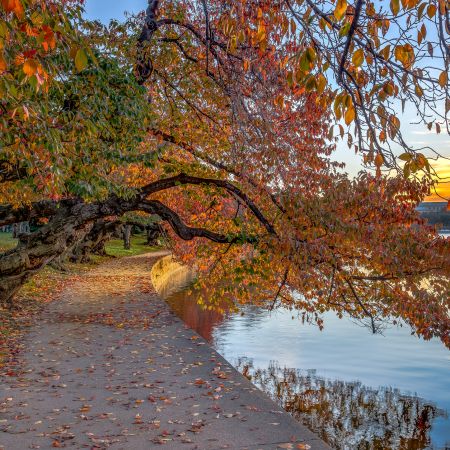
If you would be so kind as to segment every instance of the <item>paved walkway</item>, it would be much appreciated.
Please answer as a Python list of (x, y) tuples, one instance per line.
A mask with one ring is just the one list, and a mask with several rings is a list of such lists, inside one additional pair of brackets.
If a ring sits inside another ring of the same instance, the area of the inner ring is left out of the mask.
[(50, 304), (37, 324), (26, 337), (25, 350), (22, 355), (25, 373), (18, 378), (8, 376), (0, 380), (0, 449), (11, 450), (64, 448), (89, 449), (121, 449), (132, 450), (158, 448), (177, 449), (271, 449), (282, 448), (324, 450), (328, 448), (314, 435), (290, 417), (232, 367), (192, 330), (186, 328), (154, 291), (150, 281), (150, 267), (162, 253), (155, 253), (141, 256), (113, 260), (93, 270), (63, 292), (59, 300)]

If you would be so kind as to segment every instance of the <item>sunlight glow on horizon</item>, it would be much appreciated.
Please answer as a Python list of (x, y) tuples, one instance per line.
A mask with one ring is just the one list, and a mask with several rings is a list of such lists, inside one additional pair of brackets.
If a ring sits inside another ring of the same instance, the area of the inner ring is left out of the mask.
[(426, 201), (437, 202), (441, 201), (450, 200), (450, 160), (440, 160), (430, 163), (442, 179), (436, 187), (437, 193), (433, 193), (424, 200)]

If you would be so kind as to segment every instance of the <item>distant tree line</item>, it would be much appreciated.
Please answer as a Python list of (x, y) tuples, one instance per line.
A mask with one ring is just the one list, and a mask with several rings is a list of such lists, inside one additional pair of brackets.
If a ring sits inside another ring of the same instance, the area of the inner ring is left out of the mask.
[(440, 228), (445, 229), (450, 229), (450, 211), (441, 211), (439, 212), (424, 212), (420, 213), (421, 217), (427, 220), (429, 224), (436, 225)]

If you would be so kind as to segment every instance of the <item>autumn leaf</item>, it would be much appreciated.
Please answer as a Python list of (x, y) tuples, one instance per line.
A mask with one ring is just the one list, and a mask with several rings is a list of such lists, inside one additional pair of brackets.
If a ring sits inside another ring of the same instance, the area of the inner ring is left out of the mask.
[(1, 0), (1, 4), (3, 8), (4, 8), (6, 12), (14, 12), (14, 13), (18, 18), (22, 19), (24, 15), (24, 9), (21, 0)]
[(81, 48), (77, 50), (74, 61), (75, 63), (76, 69), (80, 72), (85, 69), (88, 63), (88, 59), (85, 50)]
[(361, 48), (356, 51), (355, 52), (352, 57), (352, 63), (357, 67), (361, 66), (364, 60), (364, 52)]
[(435, 16), (437, 9), (437, 8), (434, 4), (430, 4), (427, 8), (427, 14), (430, 19), (431, 19)]
[(390, 4), (390, 8), (393, 14), (396, 15), (398, 14), (400, 7), (400, 1), (398, 0), (391, 0)]
[(412, 64), (414, 60), (415, 54), (414, 56), (414, 51), (411, 45), (407, 44), (403, 45), (398, 45), (395, 47), (394, 54), (396, 59), (402, 63), (405, 68), (409, 68)]
[(446, 85), (448, 81), (448, 75), (447, 71), (442, 71), (439, 77), (438, 81), (440, 86), (444, 88), (445, 88)]
[(355, 109), (352, 104), (347, 110), (344, 117), (346, 125), (350, 125), (353, 120), (355, 119), (356, 113)]
[(404, 161), (410, 161), (412, 159), (412, 155), (408, 153), (404, 153), (400, 155), (399, 158), (400, 159)]
[(334, 15), (335, 17), (338, 21), (342, 19), (346, 12), (347, 8), (347, 1), (345, 0), (338, 0), (334, 11)]
[(30, 77), (36, 74), (38, 70), (39, 64), (35, 59), (29, 59), (24, 62), (22, 70), (29, 77)]
[(0, 73), (5, 71), (7, 68), (7, 64), (2, 53), (0, 53)]

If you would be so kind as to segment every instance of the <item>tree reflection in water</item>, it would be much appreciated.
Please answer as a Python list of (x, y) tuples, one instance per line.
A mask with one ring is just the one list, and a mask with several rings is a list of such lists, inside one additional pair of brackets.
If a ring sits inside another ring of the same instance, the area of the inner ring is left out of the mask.
[(377, 389), (367, 387), (358, 382), (345, 382), (337, 380), (330, 380), (317, 376), (315, 371), (302, 372), (296, 369), (281, 368), (274, 362), (266, 369), (254, 369), (251, 361), (245, 358), (237, 360), (237, 368), (281, 406), (310, 429), (318, 434), (334, 448), (345, 450), (383, 450), (388, 449), (409, 450), (432, 449), (429, 434), (434, 418), (447, 415), (435, 406), (417, 397), (400, 394), (398, 390), (386, 387)]

